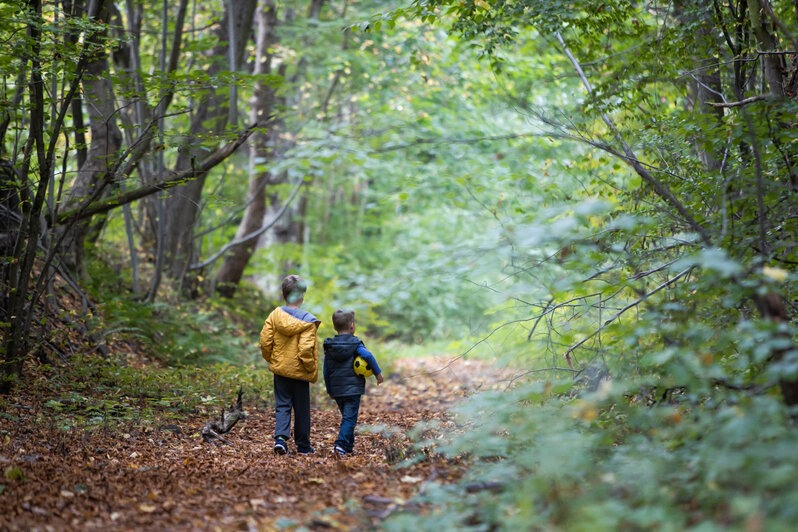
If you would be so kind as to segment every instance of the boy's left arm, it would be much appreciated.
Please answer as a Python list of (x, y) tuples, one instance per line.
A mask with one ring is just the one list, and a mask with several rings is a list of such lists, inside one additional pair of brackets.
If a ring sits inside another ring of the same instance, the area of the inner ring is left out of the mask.
[(325, 385), (325, 389), (327, 390), (329, 396), (330, 385), (329, 387), (329, 367), (327, 362), (327, 358), (325, 355), (323, 365), (323, 377)]
[(267, 363), (271, 363), (271, 358), (273, 350), (274, 335), (274, 331), (271, 319), (267, 319), (264, 323), (264, 325), (260, 334), (260, 347), (262, 356)]
[(373, 354), (361, 343), (357, 350), (357, 354), (371, 367), (374, 374), (377, 380), (378, 384), (381, 384), (383, 381), (382, 371)]

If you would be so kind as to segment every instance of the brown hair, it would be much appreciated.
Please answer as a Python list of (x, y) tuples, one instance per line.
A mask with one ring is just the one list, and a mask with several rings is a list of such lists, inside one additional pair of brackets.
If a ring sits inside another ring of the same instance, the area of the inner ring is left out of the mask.
[(354, 323), (355, 319), (355, 312), (352, 310), (342, 308), (335, 311), (332, 316), (332, 320), (334, 328), (338, 332), (347, 328), (350, 324)]
[(303, 298), (307, 288), (307, 282), (299, 275), (292, 274), (285, 277), (282, 283), (282, 296), (287, 303), (294, 303)]

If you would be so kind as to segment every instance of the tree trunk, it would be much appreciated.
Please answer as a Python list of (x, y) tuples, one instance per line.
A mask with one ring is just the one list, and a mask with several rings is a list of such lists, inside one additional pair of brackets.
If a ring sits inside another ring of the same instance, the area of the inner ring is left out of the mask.
[[(103, 45), (107, 35), (107, 30), (93, 37), (93, 43), (97, 43), (96, 52), (87, 65), (83, 83), (84, 100), (87, 105), (91, 136), (90, 146), (84, 164), (79, 167), (74, 183), (69, 192), (66, 201), (66, 208), (73, 208), (85, 202), (90, 198), (99, 199), (102, 189), (107, 185), (110, 172), (116, 161), (123, 137), (116, 123), (113, 88), (108, 76), (109, 68), (107, 54)], [(74, 225), (65, 235), (63, 247), (68, 264), (76, 271), (79, 277), (85, 277), (85, 270), (83, 262), (84, 242), (92, 222), (87, 220)], [(108, 0), (101, 0), (102, 4), (98, 16), (103, 23), (108, 20)]]
[[(697, 106), (698, 112), (713, 119), (719, 125), (722, 121), (724, 112), (722, 108), (709, 106), (709, 102), (716, 102), (721, 100), (721, 86), (720, 71), (715, 68), (701, 70), (697, 77)], [(722, 161), (722, 152), (715, 151), (711, 152), (705, 150), (699, 147), (698, 152), (699, 158), (708, 171), (713, 172), (721, 168)], [(713, 59), (706, 59), (699, 62), (699, 66), (705, 67), (717, 61)]]
[[(775, 40), (768, 30), (765, 24), (766, 17), (763, 16), (760, 0), (748, 0), (748, 5), (751, 24), (752, 29), (757, 38), (763, 51), (769, 52), (776, 50)], [(771, 96), (784, 96), (782, 56), (777, 54), (766, 54), (762, 56), (764, 72), (764, 76), (767, 81)]]
[[(193, 244), (193, 229), (197, 219), (202, 191), (207, 174), (203, 172), (192, 181), (177, 188), (167, 201), (165, 247), (167, 272), (173, 279), (182, 279), (187, 273), (188, 267), (196, 256)], [(217, 137), (224, 131), (228, 118), (228, 101), (226, 96), (217, 94), (212, 87), (202, 98), (192, 119), (189, 131), (179, 151), (174, 171), (178, 173), (192, 169), (196, 161), (203, 159), (209, 151), (214, 151), (215, 147), (208, 148), (202, 146), (204, 139)], [(244, 51), (250, 35), (256, 0), (239, 0), (227, 3), (234, 10), (233, 14), (226, 12), (224, 19), (217, 26), (215, 33), (219, 44), (210, 51), (210, 57), (227, 58), (228, 26), (228, 17), (234, 17), (237, 38), (236, 43), (235, 64), (241, 64)], [(218, 59), (208, 67), (208, 74), (212, 77), (216, 76), (226, 67), (226, 62)]]
[[(305, 190), (301, 191), (299, 199), (282, 220), (275, 226), (274, 233), (275, 241), (282, 244), (287, 243), (293, 243), (303, 247), (305, 242), (306, 230), (306, 218), (310, 183), (306, 182)], [(297, 85), (300, 79), (305, 78), (308, 59), (306, 54), (297, 63), (296, 70), (290, 81), (290, 85)], [(318, 20), (326, 0), (312, 0), (308, 10), (308, 20)], [(279, 279), (286, 273), (295, 270), (298, 265), (292, 260), (285, 260), (282, 265), (283, 274), (278, 274)], [(286, 106), (290, 108), (301, 108), (303, 98), (299, 90), (292, 101)], [(272, 207), (268, 210), (274, 211), (278, 208), (279, 199), (275, 193), (270, 199)], [(276, 182), (285, 182), (286, 176), (275, 176)], [(282, 149), (287, 151), (290, 146), (283, 146)], [(287, 14), (287, 21), (292, 18)], [(346, 34), (343, 41), (346, 42)]]
[[(87, 157), (86, 138), (85, 139), (82, 101), (80, 97), (75, 97), (71, 103), (71, 108), (73, 124), (75, 147), (77, 154), (77, 167), (79, 168), (84, 165)], [(82, 0), (66, 0), (62, 3), (65, 14), (70, 17), (79, 18), (83, 12), (83, 5)], [(79, 35), (75, 32), (68, 32), (66, 35), (66, 41), (74, 47), (77, 43)]]
[[(266, 161), (275, 160), (276, 152), (270, 144), (274, 145), (278, 140), (275, 135), (258, 130), (250, 139), (250, 179), (247, 200), (248, 204), (235, 236), (237, 240), (257, 230), (263, 222), (266, 210), (266, 187), (272, 180), (271, 172), (264, 168)], [(258, 75), (269, 75), (272, 70), (272, 49), (277, 41), (276, 30), (278, 21), (273, 0), (262, 0), (258, 8), (257, 17), (256, 59), (253, 74)], [(216, 284), (219, 294), (226, 298), (233, 296), (257, 244), (256, 239), (241, 245), (235, 246), (225, 259), (216, 277)], [(270, 82), (258, 79), (250, 105), (250, 122), (253, 123), (271, 115), (275, 106), (275, 90)], [(272, 128), (272, 132), (280, 131), (276, 123)]]
[[(790, 323), (790, 321), (783, 297), (775, 292), (770, 292), (762, 296), (756, 295), (754, 300), (763, 318), (768, 321), (778, 324)], [(783, 347), (773, 349), (771, 356), (771, 362), (777, 364), (783, 362), (785, 357), (791, 355), (795, 358), (796, 347), (787, 331), (783, 330), (776, 335), (785, 342)], [(779, 384), (785, 404), (791, 406), (798, 405), (798, 378), (780, 378)], [(798, 413), (793, 416), (798, 418)], [(794, 359), (789, 361), (794, 363)]]
[[(42, 231), (41, 216), (52, 173), (52, 142), (49, 149), (45, 143), (44, 93), (41, 58), (42, 29), (45, 25), (42, 15), (41, 0), (31, 0), (27, 5), (29, 19), (27, 32), (32, 44), (30, 54), (31, 70), (30, 97), (30, 119), (28, 149), (32, 150), (38, 163), (39, 178), (33, 201), (22, 204), (22, 218), (12, 254), (13, 264), (7, 273), (7, 286), (2, 288), (8, 291), (5, 309), (7, 319), (3, 325), (3, 361), (0, 373), (0, 394), (7, 394), (21, 375), (24, 359), (28, 351), (31, 310), (38, 298), (38, 293), (31, 293), (30, 286), (36, 252)], [(24, 194), (28, 187), (30, 166), (26, 161), (19, 177), (22, 184), (19, 190)], [(52, 124), (51, 134), (57, 137), (63, 123), (63, 117)], [(67, 106), (77, 87), (75, 83), (63, 103)], [(79, 61), (76, 71), (80, 72), (85, 63)], [(48, 275), (45, 270), (41, 275)]]
[(314, 20), (318, 19), (325, 0), (311, 0), (311, 3), (309, 7), (308, 14), (308, 18)]
[[(157, 119), (165, 114), (171, 102), (174, 92), (174, 87), (170, 86), (161, 92), (153, 109), (142, 95), (146, 93), (141, 75), (141, 58), (140, 43), (143, 8), (142, 4), (131, 0), (126, 0), (126, 28), (119, 34), (119, 40), (126, 42), (114, 56), (115, 63), (125, 75), (121, 82), (124, 90), (135, 95), (128, 99), (123, 98), (120, 115), (125, 126), (126, 139), (129, 146), (137, 146), (129, 158), (128, 167), (133, 168), (133, 161), (142, 183), (150, 184), (164, 177), (157, 172), (155, 160), (151, 157), (143, 157), (149, 154), (150, 146), (158, 130), (154, 123), (160, 123)], [(164, 78), (176, 71), (181, 50), (188, 0), (180, 0), (174, 22), (168, 64), (164, 70)], [(155, 248), (158, 222), (157, 205), (160, 200), (154, 196), (145, 198), (139, 205), (144, 215), (141, 232), (143, 236), (142, 243), (147, 248)], [(119, 29), (121, 29), (122, 14), (117, 11), (113, 14), (120, 20)], [(168, 20), (163, 20), (164, 28), (168, 24)]]

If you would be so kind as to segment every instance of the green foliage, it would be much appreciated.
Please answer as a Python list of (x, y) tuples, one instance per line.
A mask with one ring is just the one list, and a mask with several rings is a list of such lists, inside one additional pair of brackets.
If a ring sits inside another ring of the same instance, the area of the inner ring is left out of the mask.
[(183, 420), (189, 415), (218, 415), (219, 410), (232, 404), (239, 388), (243, 390), (245, 401), (251, 404), (270, 399), (272, 387), (271, 373), (262, 365), (237, 365), (221, 363), (199, 367), (138, 367), (122, 355), (114, 355), (107, 359), (94, 356), (78, 356), (68, 365), (59, 370), (52, 386), (57, 393), (43, 403), (48, 416), (41, 415), (38, 422), (51, 424), (64, 430), (75, 428), (86, 430), (112, 430), (133, 424), (164, 424), (176, 420)]
[[(471, 202), (443, 192), (425, 202), (400, 179), (402, 198), (428, 209), (463, 207), (475, 219), (486, 210), (478, 236), (444, 248), (450, 257), (465, 249), (485, 251), (468, 277), (481, 287), (480, 322), (451, 346), (470, 356), (500, 356), (520, 373), (518, 387), (470, 399), (459, 411), (460, 430), (417, 444), (472, 463), (467, 477), (455, 485), (432, 486), (424, 491), (425, 512), (398, 516), (384, 525), (387, 530), (448, 529), (481, 530), (789, 530), (795, 518), (795, 467), (788, 450), (796, 435), (791, 418), (795, 413), (778, 391), (794, 385), (798, 373), (794, 303), (796, 294), (794, 136), (795, 95), (763, 97), (769, 85), (741, 83), (746, 79), (763, 79), (760, 36), (746, 4), (676, 2), (665, 9), (650, 3), (419, 0), (389, 13), (379, 13), (350, 29), (389, 34), (384, 25), (435, 23), (450, 30), (460, 50), (474, 47), (495, 76), (489, 83), (472, 82), (456, 119), (437, 109), (422, 125), (468, 133), (468, 116), (474, 108), (497, 110), (510, 103), (548, 143), (516, 143), (508, 153), (517, 163), (496, 162), (478, 143), (466, 150), (407, 147), (436, 185), (435, 168), (468, 191)], [(796, 29), (793, 4), (770, 1), (778, 21), (768, 30), (777, 35), (776, 50), (788, 50)], [(426, 64), (424, 47), (410, 53), (412, 68), (449, 68), (443, 52)], [(524, 371), (531, 376), (576, 374), (576, 380), (523, 380)], [(578, 61), (593, 90), (587, 95), (573, 63)], [(717, 102), (758, 99), (718, 111)], [(458, 68), (473, 58), (457, 51)], [(425, 271), (436, 271), (421, 247)], [(480, 131), (491, 131), (493, 122), (482, 120)]]
[(274, 305), (253, 287), (243, 287), (233, 299), (213, 298), (196, 302), (179, 301), (175, 303), (160, 301), (146, 303), (129, 294), (119, 292), (118, 277), (107, 262), (96, 261), (91, 264), (91, 278), (90, 291), (103, 301), (99, 308), (102, 313), (105, 335), (111, 335), (123, 339), (133, 339), (145, 346), (149, 356), (170, 365), (202, 365), (218, 363), (253, 364), (261, 359), (257, 339), (263, 321)]
[[(274, 174), (285, 172), (289, 183), (304, 179), (314, 184), (304, 189), (307, 205), (301, 219), (308, 232), (301, 244), (274, 244), (258, 250), (247, 272), (267, 278), (266, 286), (274, 286), (288, 264), (300, 264), (300, 272), (312, 281), (305, 306), (326, 321), (338, 305), (356, 308), (360, 330), (369, 335), (415, 342), (466, 335), (484, 321), (483, 312), (497, 300), (474, 284), (483, 276), (499, 277), (495, 262), (483, 263), (484, 251), (495, 246), (497, 233), (489, 227), (494, 203), (504, 211), (513, 200), (506, 188), (527, 172), (523, 161), (543, 143), (535, 141), (535, 149), (512, 135), (524, 126), (517, 114), (496, 108), (496, 101), (485, 93), (492, 82), (492, 73), (473, 61), (475, 56), (441, 33), (403, 24), (389, 33), (348, 35), (347, 49), (311, 48), (308, 68), (317, 79), (330, 79), (343, 64), (340, 99), (332, 100), (343, 112), (335, 119), (302, 120), (296, 143), (271, 170)], [(486, 135), (509, 136), (500, 146), (470, 139)], [(282, 201), (293, 187), (289, 184), (275, 189)], [(294, 46), (301, 37), (288, 34), (282, 44)], [(453, 135), (469, 143), (458, 145), (446, 140)], [(232, 184), (223, 191), (227, 197), (236, 197)], [(402, 51), (414, 50), (409, 59)], [(413, 142), (417, 137), (431, 142)]]
[[(602, 386), (598, 392), (574, 398), (558, 396), (556, 382), (538, 382), (500, 393), (485, 394), (458, 409), (463, 428), (455, 434), (443, 433), (436, 442), (423, 441), (425, 448), (434, 443), (444, 455), (468, 455), (472, 464), (466, 477), (456, 484), (429, 487), (420, 499), (429, 509), (418, 515), (403, 514), (386, 523), (385, 530), (427, 530), (438, 527), (471, 530), (557, 529), (562, 530), (683, 530), (730, 529), (789, 530), (794, 522), (798, 491), (795, 486), (796, 465), (790, 456), (797, 430), (786, 422), (786, 413), (777, 396), (768, 395), (750, 398), (728, 390), (700, 400), (641, 407), (643, 392), (632, 384)], [(498, 483), (499, 489), (473, 489), (487, 483)]]

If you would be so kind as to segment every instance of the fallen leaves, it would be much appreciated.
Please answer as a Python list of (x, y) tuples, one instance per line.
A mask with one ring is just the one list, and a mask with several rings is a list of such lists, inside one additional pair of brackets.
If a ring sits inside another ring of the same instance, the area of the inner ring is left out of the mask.
[(401, 374), (392, 375), (381, 387), (370, 385), (362, 404), (358, 428), (369, 426), (398, 427), (394, 430), (357, 432), (354, 455), (340, 457), (332, 452), (341, 417), (333, 402), (324, 397), (312, 411), (312, 442), (317, 454), (306, 456), (297, 455), (292, 441), (290, 454), (279, 457), (272, 452), (274, 422), (273, 407), (254, 402), (246, 406), (249, 418), (227, 434), (233, 446), (203, 445), (197, 429), (208, 420), (200, 414), (157, 426), (126, 426), (122, 432), (64, 430), (32, 424), (23, 417), (16, 423), (4, 423), (5, 436), (0, 443), (0, 456), (7, 481), (0, 496), (0, 511), (7, 529), (108, 530), (151, 529), (187, 530), (230, 529), (271, 530), (287, 523), (330, 529), (371, 528), (396, 511), (418, 511), (411, 498), (431, 480), (445, 482), (460, 475), (459, 469), (432, 456), (400, 470), (394, 464), (411, 453), (404, 433), (421, 421), (446, 421), (445, 407), (483, 386), (487, 372), (462, 364), (437, 371), (446, 364), (440, 359), (397, 361)]

